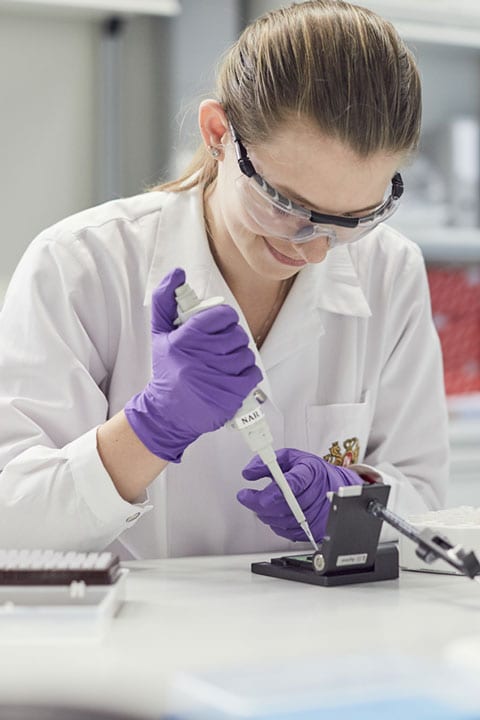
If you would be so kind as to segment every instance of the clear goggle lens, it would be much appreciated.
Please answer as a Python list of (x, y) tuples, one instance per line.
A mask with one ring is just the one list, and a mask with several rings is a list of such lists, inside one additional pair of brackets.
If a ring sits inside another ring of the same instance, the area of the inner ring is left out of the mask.
[(249, 229), (258, 234), (285, 239), (296, 244), (306, 243), (318, 238), (327, 238), (330, 247), (353, 242), (364, 236), (393, 214), (397, 208), (399, 200), (391, 197), (381, 206), (381, 211), (374, 211), (367, 216), (359, 219), (358, 225), (354, 227), (342, 227), (341, 225), (325, 223), (315, 223), (310, 220), (310, 212), (279, 194), (258, 176), (248, 178), (244, 174), (237, 179), (237, 188), (246, 218), (250, 220)]

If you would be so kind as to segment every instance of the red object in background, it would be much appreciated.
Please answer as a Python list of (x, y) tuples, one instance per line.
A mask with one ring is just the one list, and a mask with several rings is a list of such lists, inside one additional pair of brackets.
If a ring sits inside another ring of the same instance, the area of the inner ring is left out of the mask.
[(432, 303), (433, 318), (439, 334), (443, 355), (446, 391), (448, 395), (476, 392), (480, 392), (480, 264), (462, 268), (454, 266), (432, 266), (427, 269)]

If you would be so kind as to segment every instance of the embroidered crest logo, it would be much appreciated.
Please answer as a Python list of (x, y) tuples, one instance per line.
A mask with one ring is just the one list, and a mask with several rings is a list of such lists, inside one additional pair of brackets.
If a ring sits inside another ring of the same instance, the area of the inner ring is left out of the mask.
[(360, 445), (358, 437), (354, 437), (345, 440), (343, 443), (343, 452), (338, 441), (333, 442), (329, 449), (328, 454), (323, 457), (323, 459), (333, 465), (347, 467), (358, 462), (360, 450)]

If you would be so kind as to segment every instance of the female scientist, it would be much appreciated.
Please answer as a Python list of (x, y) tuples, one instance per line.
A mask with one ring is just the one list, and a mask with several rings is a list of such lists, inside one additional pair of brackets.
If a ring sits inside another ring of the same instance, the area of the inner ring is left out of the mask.
[[(257, 385), (267, 394), (264, 408), (281, 466), (317, 541), (323, 535), (329, 504), (325, 493), (342, 485), (382, 480), (391, 486), (390, 507), (403, 516), (442, 506), (447, 478), (447, 429), (440, 348), (432, 322), (424, 262), (418, 248), (384, 223), (398, 205), (404, 187), (399, 171), (418, 145), (421, 108), (420, 84), (414, 60), (392, 26), (370, 11), (338, 0), (313, 0), (267, 14), (246, 28), (219, 68), (217, 96), (199, 105), (201, 148), (182, 178), (135, 197), (114, 201), (77, 214), (40, 233), (25, 253), (7, 291), (0, 327), (0, 547), (98, 549), (121, 542), (123, 557), (152, 557), (293, 550), (306, 538), (262, 462), (254, 458), (239, 433), (225, 425)], [(224, 296), (225, 302), (176, 325), (175, 289), (186, 279), (200, 297)]]

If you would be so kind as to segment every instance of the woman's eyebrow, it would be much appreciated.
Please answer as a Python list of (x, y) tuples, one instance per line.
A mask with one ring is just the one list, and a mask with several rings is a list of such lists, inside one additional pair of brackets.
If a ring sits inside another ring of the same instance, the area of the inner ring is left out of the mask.
[(370, 206), (358, 209), (346, 211), (342, 213), (328, 213), (324, 210), (315, 208), (309, 201), (291, 190), (281, 185), (272, 185), (273, 188), (279, 190), (286, 197), (304, 206), (309, 209), (315, 210), (320, 213), (333, 214), (340, 214), (344, 215), (351, 214), (356, 214), (370, 211), (378, 207), (383, 202), (383, 198), (377, 203)]

